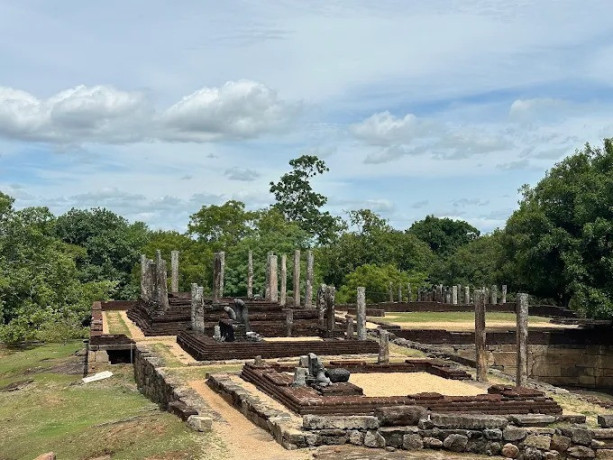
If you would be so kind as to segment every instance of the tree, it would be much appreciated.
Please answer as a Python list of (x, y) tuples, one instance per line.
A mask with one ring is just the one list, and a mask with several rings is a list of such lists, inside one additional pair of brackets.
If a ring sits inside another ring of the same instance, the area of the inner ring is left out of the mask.
[(506, 276), (514, 280), (515, 288), (524, 290), (541, 297), (548, 297), (583, 311), (589, 316), (610, 318), (613, 311), (613, 144), (611, 139), (605, 139), (603, 148), (593, 148), (589, 145), (555, 165), (535, 187), (523, 186), (519, 209), (508, 219), (503, 236), (504, 263), (502, 269)]
[(236, 244), (253, 230), (253, 220), (256, 216), (255, 212), (246, 211), (244, 203), (239, 201), (231, 200), (219, 206), (215, 205), (203, 206), (198, 212), (190, 216), (190, 221), (188, 225), (188, 233), (196, 237), (199, 241), (211, 244), (218, 251)]
[(491, 234), (482, 236), (464, 245), (457, 248), (455, 252), (434, 264), (429, 278), (433, 283), (451, 285), (456, 284), (480, 286), (488, 286), (506, 280), (499, 274), (499, 267), (501, 262), (502, 250), (501, 241), (503, 232), (498, 230)]
[(439, 218), (429, 214), (424, 220), (418, 221), (412, 224), (408, 231), (416, 236), (421, 240), (427, 243), (435, 254), (443, 257), (449, 255), (459, 247), (466, 244), (475, 239), (480, 235), (479, 230), (464, 221), (445, 218)]
[(327, 197), (314, 191), (309, 180), (329, 170), (324, 161), (313, 155), (304, 155), (289, 161), (292, 171), (283, 175), (278, 183), (270, 182), (270, 192), (274, 194), (276, 202), (275, 206), (280, 210), (287, 220), (298, 223), (301, 228), (317, 239), (319, 243), (326, 244), (333, 240), (335, 236), (344, 226), (339, 218), (333, 217), (328, 211), (322, 212), (321, 208), (327, 203)]
[(413, 291), (425, 284), (426, 274), (417, 272), (403, 272), (391, 264), (379, 265), (366, 264), (357, 268), (346, 276), (344, 283), (337, 295), (338, 303), (356, 302), (357, 287), (365, 287), (366, 303), (384, 302), (389, 300), (389, 284), (391, 282), (395, 290), (399, 286), (403, 286), (403, 291), (406, 292), (407, 283), (411, 283)]
[(346, 276), (362, 265), (369, 264), (382, 266), (387, 264), (391, 264), (404, 271), (428, 272), (430, 266), (434, 256), (428, 246), (412, 234), (391, 228), (386, 220), (368, 209), (349, 211), (350, 221), (359, 230), (341, 234), (337, 241), (333, 244), (320, 250), (319, 254), (325, 282), (339, 287), (344, 281)]
[(77, 256), (77, 264), (79, 271), (79, 278), (84, 282), (109, 280), (117, 284), (112, 297), (122, 299), (135, 297), (134, 287), (130, 284), (131, 272), (134, 265), (138, 263), (142, 249), (147, 240), (148, 230), (144, 223), (138, 222), (130, 223), (124, 218), (107, 209), (95, 208), (88, 210), (72, 209), (58, 218), (55, 227), (56, 235), (66, 243), (84, 248), (86, 252)]

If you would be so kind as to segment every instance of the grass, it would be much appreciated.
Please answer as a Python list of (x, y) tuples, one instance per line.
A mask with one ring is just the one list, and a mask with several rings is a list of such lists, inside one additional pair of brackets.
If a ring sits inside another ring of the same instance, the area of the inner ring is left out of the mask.
[(118, 311), (109, 311), (105, 312), (109, 330), (109, 334), (123, 334), (127, 336), (127, 337), (131, 337), (131, 333), (129, 329)]
[[(412, 312), (394, 313), (390, 312), (384, 317), (372, 317), (367, 319), (386, 322), (396, 322), (400, 323), (407, 322), (417, 323), (434, 322), (474, 322), (474, 312)], [(516, 320), (516, 315), (512, 313), (490, 312), (486, 312), (486, 321), (507, 322), (515, 324)], [(534, 316), (529, 316), (529, 322), (549, 322), (549, 318)]]
[[(32, 459), (44, 452), (54, 451), (60, 459), (87, 459), (110, 454), (113, 459), (185, 460), (199, 458), (211, 443), (221, 442), (208, 434), (196, 434), (176, 417), (163, 411), (139, 393), (133, 380), (131, 365), (114, 365), (109, 369), (115, 374), (107, 380), (84, 384), (80, 381), (81, 358), (74, 355), (83, 345), (78, 342), (64, 345), (52, 344), (16, 352), (0, 351), (0, 425), (2, 433), (0, 437), (0, 460)], [(21, 389), (9, 392), (1, 390), (6, 384), (32, 380)]]

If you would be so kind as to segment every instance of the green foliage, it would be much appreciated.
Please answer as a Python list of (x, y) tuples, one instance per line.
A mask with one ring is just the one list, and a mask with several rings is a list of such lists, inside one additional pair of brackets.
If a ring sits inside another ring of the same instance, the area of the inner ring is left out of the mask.
[(429, 280), (436, 284), (441, 283), (447, 285), (460, 284), (464, 285), (487, 286), (502, 282), (506, 285), (506, 280), (499, 273), (499, 267), (501, 263), (500, 256), (502, 252), (501, 240), (502, 232), (498, 230), (490, 234), (481, 236), (458, 248), (450, 255), (434, 264)]
[(322, 244), (326, 244), (334, 240), (337, 234), (344, 226), (341, 220), (333, 216), (328, 211), (322, 212), (320, 208), (327, 203), (327, 198), (323, 195), (313, 191), (310, 180), (319, 174), (329, 171), (324, 161), (313, 155), (304, 155), (289, 161), (292, 171), (283, 175), (278, 183), (270, 182), (270, 192), (274, 194), (277, 207), (289, 222), (297, 222), (300, 227)]
[(220, 206), (214, 205), (204, 206), (196, 213), (191, 216), (188, 228), (189, 234), (196, 237), (198, 241), (210, 244), (214, 250), (220, 250), (228, 248), (236, 244), (245, 237), (252, 231), (252, 222), (257, 213), (245, 211), (245, 204), (239, 201), (231, 200)]
[(480, 234), (479, 230), (464, 221), (445, 218), (440, 218), (430, 215), (423, 220), (413, 223), (407, 232), (409, 232), (428, 244), (434, 253), (440, 256), (446, 256), (450, 254), (458, 248), (477, 238)]
[(79, 277), (82, 282), (111, 281), (115, 283), (115, 288), (111, 296), (120, 299), (128, 299), (135, 296), (134, 288), (130, 284), (130, 275), (132, 268), (139, 260), (140, 254), (147, 238), (147, 228), (142, 222), (136, 222), (131, 224), (125, 219), (106, 209), (96, 208), (89, 210), (72, 209), (58, 218), (55, 227), (57, 236), (66, 243), (85, 249), (76, 259), (79, 272)]
[(613, 311), (613, 144), (611, 139), (606, 139), (602, 149), (587, 145), (552, 168), (534, 188), (524, 187), (520, 207), (508, 220), (502, 241), (505, 262), (502, 268), (505, 275), (514, 281), (514, 288), (527, 291), (538, 296), (555, 298), (563, 305), (571, 305), (591, 316), (610, 318)]
[(357, 287), (365, 287), (366, 301), (368, 303), (381, 302), (389, 300), (389, 285), (391, 281), (394, 288), (394, 296), (398, 286), (402, 286), (405, 293), (407, 283), (411, 283), (413, 293), (416, 293), (417, 289), (425, 284), (426, 274), (418, 272), (403, 272), (393, 265), (389, 264), (381, 266), (366, 264), (357, 268), (351, 273), (346, 276), (344, 284), (339, 290), (337, 294), (337, 303), (355, 303), (357, 294)]

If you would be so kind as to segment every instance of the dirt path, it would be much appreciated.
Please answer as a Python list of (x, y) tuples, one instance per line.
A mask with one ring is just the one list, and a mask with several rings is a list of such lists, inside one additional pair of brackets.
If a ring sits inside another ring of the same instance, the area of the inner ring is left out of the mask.
[(212, 390), (201, 380), (189, 381), (190, 386), (201, 395), (213, 410), (221, 415), (225, 422), (213, 422), (213, 430), (224, 442), (227, 448), (226, 454), (220, 452), (221, 456), (215, 458), (225, 459), (274, 460), (296, 459), (305, 460), (313, 458), (311, 452), (306, 450), (297, 450), (293, 451), (285, 450), (281, 445), (277, 444), (269, 433), (253, 424), (241, 413), (229, 404), (219, 395)]
[(145, 337), (141, 330), (128, 318), (126, 311), (120, 311), (119, 314), (121, 318), (130, 332), (132, 339), (136, 341), (144, 340)]

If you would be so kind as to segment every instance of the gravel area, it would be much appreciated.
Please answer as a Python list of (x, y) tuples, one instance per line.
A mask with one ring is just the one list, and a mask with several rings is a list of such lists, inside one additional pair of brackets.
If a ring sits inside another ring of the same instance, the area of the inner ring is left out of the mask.
[(444, 395), (455, 396), (473, 396), (479, 394), (483, 394), (484, 390), (464, 381), (453, 380), (447, 379), (424, 372), (419, 372), (415, 373), (352, 373), (349, 381), (354, 384), (362, 388), (366, 396), (375, 397), (402, 396), (424, 392), (436, 392)]

